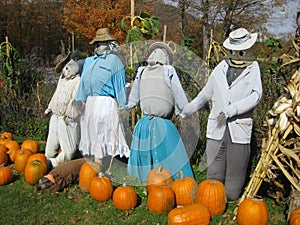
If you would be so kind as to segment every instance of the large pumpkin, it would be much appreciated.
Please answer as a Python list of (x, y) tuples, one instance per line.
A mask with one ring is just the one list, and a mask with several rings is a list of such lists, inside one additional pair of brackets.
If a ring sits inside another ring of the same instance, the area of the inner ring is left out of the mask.
[(192, 203), (194, 204), (186, 205), (186, 206), (173, 209), (168, 213), (168, 224), (171, 225), (209, 225), (210, 221), (210, 213), (208, 209), (204, 204), (200, 203)]
[(268, 210), (266, 205), (263, 199), (255, 198), (246, 198), (246, 199), (242, 201), (238, 207), (237, 214), (237, 223), (240, 225), (267, 225), (269, 216), (268, 215)]
[(176, 180), (174, 180), (172, 184), (172, 188), (174, 191), (176, 198), (176, 202), (177, 206), (183, 206), (191, 204), (195, 202), (196, 202), (196, 194), (198, 185), (196, 181), (192, 178), (187, 176), (186, 178), (181, 170), (180, 173), (180, 178)]
[(150, 192), (153, 187), (156, 186), (171, 186), (173, 181), (172, 175), (168, 170), (163, 168), (161, 166), (157, 168), (153, 168), (148, 174), (146, 183), (147, 185), (148, 192)]
[(13, 176), (11, 169), (8, 167), (0, 167), (0, 185), (4, 185), (9, 183), (12, 180)]
[(27, 163), (28, 159), (32, 154), (30, 150), (24, 149), (20, 149), (16, 154), (14, 162), (15, 170), (18, 172), (24, 172), (25, 167)]
[(211, 216), (222, 214), (225, 211), (227, 199), (226, 201), (226, 194), (224, 185), (219, 181), (210, 179), (208, 179), (203, 181), (198, 185), (196, 196), (196, 202), (205, 204), (206, 205), (210, 212)]
[(103, 173), (100, 173), (99, 176), (94, 177), (91, 182), (90, 187), (90, 194), (92, 198), (96, 200), (101, 202), (109, 200), (112, 196), (113, 190), (113, 186), (109, 178), (106, 177), (101, 174)]
[(38, 160), (36, 160), (26, 164), (24, 172), (24, 176), (25, 180), (28, 184), (34, 185), (38, 183), (39, 179), (40, 179), (47, 173), (47, 169), (46, 165), (42, 162)]
[(88, 161), (84, 163), (80, 169), (79, 176), (79, 186), (82, 191), (88, 193), (90, 192), (90, 187), (92, 179), (97, 176), (97, 174), (100, 168), (100, 165), (93, 162), (88, 162)]
[(300, 225), (300, 207), (296, 207), (298, 208), (293, 209), (290, 215), (289, 224), (292, 225)]
[(131, 187), (130, 186), (126, 186), (126, 184), (122, 184), (124, 185), (117, 187), (113, 193), (113, 202), (116, 208), (117, 208), (120, 210), (127, 211), (133, 208), (137, 205), (137, 194), (135, 190)]
[(38, 153), (30, 155), (30, 157), (28, 159), (28, 163), (34, 161), (34, 160), (38, 160), (44, 163), (45, 163), (46, 167), (47, 165), (47, 159), (45, 155), (46, 154), (41, 153)]
[(167, 213), (175, 207), (175, 194), (173, 190), (170, 186), (163, 186), (157, 187), (159, 186), (154, 186), (148, 196), (148, 210), (156, 214), (163, 214)]
[(27, 139), (21, 144), (21, 148), (24, 149), (28, 149), (34, 154), (38, 153), (39, 149), (39, 145), (37, 141), (28, 139)]

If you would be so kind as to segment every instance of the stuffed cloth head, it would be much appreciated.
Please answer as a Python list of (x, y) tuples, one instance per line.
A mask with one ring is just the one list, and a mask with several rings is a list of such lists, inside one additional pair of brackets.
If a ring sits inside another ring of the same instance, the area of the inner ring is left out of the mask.
[(72, 58), (64, 67), (62, 71), (62, 78), (70, 79), (71, 78), (78, 74), (79, 74), (79, 70), (80, 70), (79, 66)]
[(173, 62), (174, 55), (173, 51), (168, 44), (167, 44), (163, 42), (154, 42), (150, 47), (149, 52), (150, 50), (150, 55), (148, 59), (148, 63), (151, 65), (157, 64), (158, 63), (164, 65), (172, 64)]

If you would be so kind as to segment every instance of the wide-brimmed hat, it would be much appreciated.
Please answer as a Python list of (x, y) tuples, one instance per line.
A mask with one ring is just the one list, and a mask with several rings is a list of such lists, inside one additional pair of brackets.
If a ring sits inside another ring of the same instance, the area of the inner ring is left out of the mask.
[(94, 44), (96, 42), (114, 41), (116, 41), (116, 38), (115, 38), (110, 34), (110, 30), (107, 28), (102, 28), (98, 29), (96, 33), (96, 37), (90, 42), (88, 43), (90, 44)]
[(166, 50), (167, 54), (168, 52), (169, 58), (169, 62), (171, 65), (174, 59), (174, 52), (171, 47), (167, 43), (163, 42), (153, 42), (155, 43), (151, 44), (149, 50), (150, 54), (156, 49), (158, 48)]
[(68, 52), (67, 56), (64, 57), (55, 67), (55, 71), (56, 73), (60, 73), (64, 67), (69, 61), (70, 60), (71, 52)]
[(244, 28), (240, 28), (236, 30), (235, 30), (230, 33), (228, 38), (224, 41), (223, 46), (228, 49), (231, 50), (245, 50), (250, 48), (253, 46), (257, 39), (257, 33), (251, 33)]

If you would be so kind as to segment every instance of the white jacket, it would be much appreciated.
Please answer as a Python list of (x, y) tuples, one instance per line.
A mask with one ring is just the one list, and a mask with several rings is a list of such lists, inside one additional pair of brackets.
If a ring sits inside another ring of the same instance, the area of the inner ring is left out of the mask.
[(198, 110), (204, 106), (208, 101), (212, 101), (212, 109), (208, 118), (207, 131), (206, 137), (215, 140), (221, 140), (224, 134), (226, 126), (225, 122), (222, 123), (218, 122), (217, 118), (220, 112), (224, 112), (228, 118), (227, 117), (227, 122), (231, 136), (232, 142), (235, 143), (245, 144), (250, 143), (252, 128), (252, 112), (254, 108), (258, 103), (262, 95), (262, 87), (260, 73), (260, 69), (258, 63), (255, 61), (244, 70), (234, 81), (229, 87), (225, 76), (228, 69), (228, 63), (224, 60), (218, 64), (211, 74), (206, 85), (191, 103), (194, 104), (196, 110)]

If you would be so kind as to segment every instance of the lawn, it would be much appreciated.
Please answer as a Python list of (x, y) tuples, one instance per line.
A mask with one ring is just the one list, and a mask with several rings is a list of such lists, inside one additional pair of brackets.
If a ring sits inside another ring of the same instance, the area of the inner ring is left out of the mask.
[[(126, 175), (126, 164), (115, 159), (111, 171), (113, 174), (112, 179), (115, 188), (125, 182), (136, 190), (139, 198), (139, 202), (137, 207), (129, 211), (122, 211), (117, 209), (114, 205), (112, 200), (104, 202), (99, 202), (95, 200), (87, 193), (82, 192), (77, 182), (63, 192), (58, 194), (46, 192), (35, 192), (35, 187), (30, 185), (25, 182), (23, 174), (15, 172), (13, 164), (9, 165), (12, 169), (14, 174), (14, 179), (9, 185), (0, 186), (0, 198), (2, 209), (0, 212), (0, 224), (6, 225), (25, 224), (36, 224), (40, 225), (45, 224), (82, 224), (86, 225), (93, 224), (110, 225), (114, 224), (118, 225), (122, 224), (135, 225), (168, 225), (167, 214), (161, 215), (157, 215), (151, 212), (147, 208), (147, 197), (145, 193), (145, 188), (138, 184), (133, 178)], [(287, 209), (285, 204), (277, 205), (273, 199), (267, 196), (262, 196), (267, 204), (269, 212), (269, 224), (279, 225), (285, 224), (286, 220), (285, 213)], [(212, 217), (210, 224), (214, 225), (237, 224), (232, 220), (234, 216), (233, 212), (237, 204), (227, 204), (227, 210), (221, 215)], [(204, 179), (205, 175), (205, 171), (200, 172), (199, 168), (194, 166), (195, 175), (198, 183)]]

